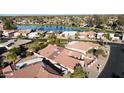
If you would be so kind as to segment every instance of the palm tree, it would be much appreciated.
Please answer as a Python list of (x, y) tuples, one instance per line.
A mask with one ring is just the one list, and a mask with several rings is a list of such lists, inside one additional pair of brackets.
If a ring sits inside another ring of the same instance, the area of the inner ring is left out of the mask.
[(9, 62), (14, 64), (16, 59), (17, 59), (17, 55), (14, 53), (8, 53), (7, 55), (7, 59)]

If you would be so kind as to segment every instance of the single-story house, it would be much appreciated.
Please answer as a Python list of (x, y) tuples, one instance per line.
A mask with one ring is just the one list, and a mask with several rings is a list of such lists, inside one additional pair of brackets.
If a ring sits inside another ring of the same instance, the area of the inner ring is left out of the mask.
[(76, 35), (77, 31), (65, 31), (61, 33), (60, 36), (64, 36), (66, 38), (70, 38), (74, 39), (75, 37), (75, 33)]
[(4, 43), (0, 44), (0, 47), (4, 47), (8, 49), (8, 50), (14, 47), (18, 47), (22, 45), (28, 44), (28, 43), (32, 42), (32, 40), (28, 40), (20, 39), (16, 41), (13, 39), (14, 40), (10, 40)]
[(32, 39), (38, 37), (38, 32), (32, 32), (28, 34), (28, 38)]
[(86, 53), (89, 49), (99, 47), (99, 45), (91, 42), (81, 42), (77, 41), (73, 41), (69, 43), (66, 45), (66, 48), (71, 50), (76, 51), (81, 53), (86, 54)]
[(7, 36), (8, 37), (13, 37), (15, 32), (17, 31), (13, 30), (3, 30), (3, 35)]
[(14, 37), (17, 37), (21, 35), (25, 37), (29, 36), (27, 35), (32, 31), (30, 30), (19, 30), (14, 33)]
[(86, 31), (82, 32), (79, 32), (79, 37), (80, 39), (91, 38), (89, 39), (94, 39), (96, 35), (96, 32), (92, 31)]
[(57, 66), (59, 66), (59, 68), (64, 68), (70, 72), (73, 73), (74, 69), (73, 71), (75, 65), (79, 63), (84, 64), (85, 64), (84, 59), (83, 55), (82, 57), (83, 53), (82, 52), (71, 49), (59, 47), (58, 46), (49, 44), (47, 47), (39, 51), (35, 55), (39, 57), (44, 57), (50, 60), (51, 63)]
[(62, 76), (57, 75), (50, 73), (46, 70), (44, 69), (46, 68), (42, 67), (41, 63), (35, 63), (37, 64), (32, 64), (25, 67), (21, 69), (19, 69), (15, 71), (10, 73), (11, 75), (10, 74), (9, 78), (61, 78)]
[(98, 32), (97, 35), (97, 39), (103, 39), (103, 35), (106, 33)]

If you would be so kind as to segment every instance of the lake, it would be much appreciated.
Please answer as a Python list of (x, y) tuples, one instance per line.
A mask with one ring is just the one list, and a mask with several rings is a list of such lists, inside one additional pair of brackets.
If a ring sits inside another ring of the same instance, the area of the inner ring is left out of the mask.
[(60, 26), (44, 26), (30, 25), (17, 25), (17, 29), (20, 30), (27, 30), (25, 29), (37, 30), (50, 31), (82, 31), (80, 29), (68, 27)]

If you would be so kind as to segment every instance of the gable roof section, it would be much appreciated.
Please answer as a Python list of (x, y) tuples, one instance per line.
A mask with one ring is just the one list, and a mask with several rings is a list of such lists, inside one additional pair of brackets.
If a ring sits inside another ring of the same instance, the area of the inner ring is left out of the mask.
[(21, 69), (14, 72), (13, 75), (14, 73), (13, 78), (54, 78), (52, 77), (57, 78), (61, 77), (62, 76), (55, 75), (48, 72), (42, 67), (41, 63), (36, 63), (38, 64), (33, 64)]

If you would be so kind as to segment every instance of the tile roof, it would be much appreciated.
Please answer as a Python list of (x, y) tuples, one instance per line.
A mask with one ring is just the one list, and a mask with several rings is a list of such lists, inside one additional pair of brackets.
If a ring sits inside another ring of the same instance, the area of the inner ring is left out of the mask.
[[(74, 51), (69, 49), (63, 48), (61, 48), (57, 46), (52, 45), (48, 45), (47, 47), (42, 50), (39, 51), (39, 54), (50, 59), (51, 59), (57, 63), (61, 64), (61, 65), (66, 67), (69, 68), (73, 69), (75, 65), (81, 62), (82, 61), (86, 61), (83, 63), (88, 64), (92, 61), (89, 59), (87, 59), (81, 60), (82, 53)], [(99, 45), (89, 42), (74, 42), (66, 46), (73, 48), (84, 50), (90, 49), (89, 48), (94, 46), (98, 46)], [(59, 53), (58, 51), (59, 49)]]
[(86, 32), (81, 32), (78, 34), (82, 35), (87, 36), (95, 35), (97, 33), (93, 31), (88, 31)]
[(68, 67), (72, 69), (73, 69), (76, 64), (80, 62), (80, 60), (79, 60), (81, 56), (81, 53), (73, 51), (63, 48), (53, 45), (49, 44), (51, 45), (49, 45), (45, 48), (39, 51), (38, 53), (43, 56), (48, 58), (56, 62), (57, 63), (58, 63), (66, 67)]
[(69, 68), (73, 69), (76, 64), (80, 62), (81, 61), (77, 59), (70, 56), (69, 52), (71, 51), (66, 49), (65, 49), (53, 60), (56, 61), (58, 63), (59, 63), (65, 66), (65, 67), (69, 67)]
[(99, 45), (91, 42), (83, 42), (73, 41), (75, 42), (70, 42), (66, 47), (70, 48), (77, 49), (85, 51), (87, 51), (89, 48), (98, 46)]
[(4, 30), (4, 32), (9, 33), (14, 33), (16, 31), (14, 30)]
[(59, 54), (63, 49), (64, 48), (58, 47), (59, 46), (49, 44), (47, 47), (37, 52), (39, 53), (39, 54), (48, 58), (53, 59), (58, 55), (59, 55)]
[(14, 72), (12, 78), (59, 78), (62, 76), (55, 75), (48, 72), (42, 67), (41, 63), (36, 63), (38, 64), (33, 64), (21, 69)]
[(28, 34), (32, 31), (30, 30), (20, 30), (16, 32), (19, 33), (24, 34)]
[(6, 78), (8, 78), (12, 76), (13, 75), (12, 70), (13, 69), (9, 66), (8, 66), (3, 69), (2, 70), (2, 71)]

